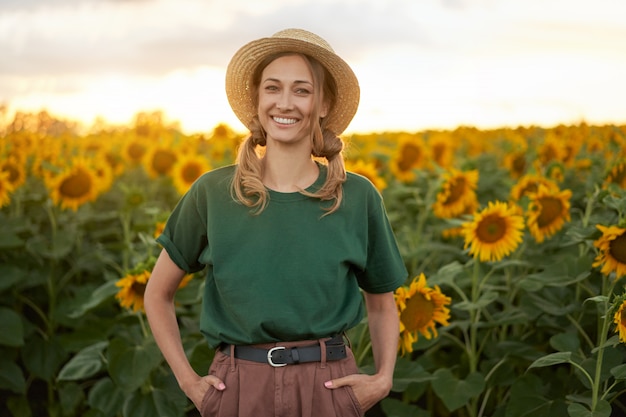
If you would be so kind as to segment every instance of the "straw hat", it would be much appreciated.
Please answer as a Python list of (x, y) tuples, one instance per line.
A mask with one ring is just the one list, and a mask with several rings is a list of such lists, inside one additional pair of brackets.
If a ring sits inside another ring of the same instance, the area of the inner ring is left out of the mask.
[(313, 33), (300, 29), (287, 29), (276, 33), (270, 37), (263, 38), (250, 42), (238, 50), (229, 63), (226, 73), (226, 91), (229, 102), (234, 112), (241, 122), (249, 128), (253, 117), (257, 115), (257, 109), (251, 96), (254, 71), (263, 59), (269, 55), (282, 52), (292, 52), (305, 54), (319, 61), (328, 71), (334, 79), (337, 87), (337, 99), (334, 107), (326, 117), (327, 121), (327, 128), (337, 135), (341, 134), (347, 127), (357, 111), (360, 94), (358, 80), (349, 65), (337, 55), (326, 41)]

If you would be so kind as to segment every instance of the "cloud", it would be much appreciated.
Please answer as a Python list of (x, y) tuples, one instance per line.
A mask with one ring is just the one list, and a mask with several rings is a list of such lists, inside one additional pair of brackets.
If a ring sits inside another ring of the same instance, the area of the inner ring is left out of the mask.
[(335, 48), (353, 57), (358, 57), (372, 50), (399, 43), (408, 44), (421, 41), (413, 20), (392, 3), (324, 2), (308, 2), (267, 7), (260, 12), (252, 10), (243, 2), (235, 2), (229, 7), (218, 8), (215, 2), (203, 2), (188, 0), (179, 2), (114, 0), (102, 1), (91, 0), (77, 5), (68, 1), (57, 0), (54, 7), (40, 6), (41, 2), (29, 0), (17, 11), (17, 1), (11, 1), (3, 8), (10, 10), (0, 15), (0, 72), (7, 75), (50, 76), (73, 74), (121, 72), (125, 73), (164, 74), (180, 68), (203, 66), (225, 66), (235, 51), (246, 42), (259, 37), (266, 36), (286, 27), (305, 27), (329, 39)]

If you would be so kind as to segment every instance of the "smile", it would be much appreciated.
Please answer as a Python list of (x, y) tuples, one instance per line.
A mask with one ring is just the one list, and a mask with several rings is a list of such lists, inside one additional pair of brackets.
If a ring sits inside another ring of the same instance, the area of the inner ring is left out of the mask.
[(278, 123), (283, 124), (294, 124), (299, 120), (297, 119), (287, 118), (277, 117), (273, 117), (273, 120)]

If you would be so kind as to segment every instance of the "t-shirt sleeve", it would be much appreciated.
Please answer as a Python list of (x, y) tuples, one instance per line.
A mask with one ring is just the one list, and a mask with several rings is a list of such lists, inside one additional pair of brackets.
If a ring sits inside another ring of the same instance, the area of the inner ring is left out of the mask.
[(381, 293), (394, 291), (405, 282), (408, 273), (398, 247), (381, 195), (374, 189), (369, 195), (368, 202), (367, 259), (365, 269), (358, 274), (359, 285), (364, 290), (371, 293)]
[(163, 233), (157, 238), (157, 242), (162, 245), (174, 263), (185, 272), (192, 273), (201, 270), (205, 267), (199, 260), (200, 255), (207, 246), (206, 199), (201, 197), (201, 191), (195, 183), (178, 203), (167, 221)]

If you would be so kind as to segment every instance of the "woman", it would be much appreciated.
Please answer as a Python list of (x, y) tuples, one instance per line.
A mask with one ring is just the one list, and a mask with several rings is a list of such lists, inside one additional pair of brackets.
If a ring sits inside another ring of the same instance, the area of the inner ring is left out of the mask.
[[(399, 327), (393, 292), (408, 275), (398, 251), (379, 193), (367, 179), (345, 171), (340, 137), (357, 110), (360, 88), (353, 72), (322, 38), (304, 30), (288, 29), (271, 36), (248, 43), (233, 56), (226, 73), (226, 90), (231, 108), (252, 133), (241, 146), (236, 165), (217, 169), (203, 175), (177, 205), (158, 241), (163, 247), (145, 292), (145, 309), (155, 338), (178, 383), (203, 416), (360, 416), (391, 391)], [(216, 354), (208, 375), (200, 376), (191, 367), (182, 347), (173, 301), (177, 286), (185, 274), (205, 268), (207, 273), (200, 324), (201, 331)], [(361, 322), (364, 303), (366, 307), (376, 368), (375, 375), (359, 374), (349, 347), (344, 344), (343, 332)]]

